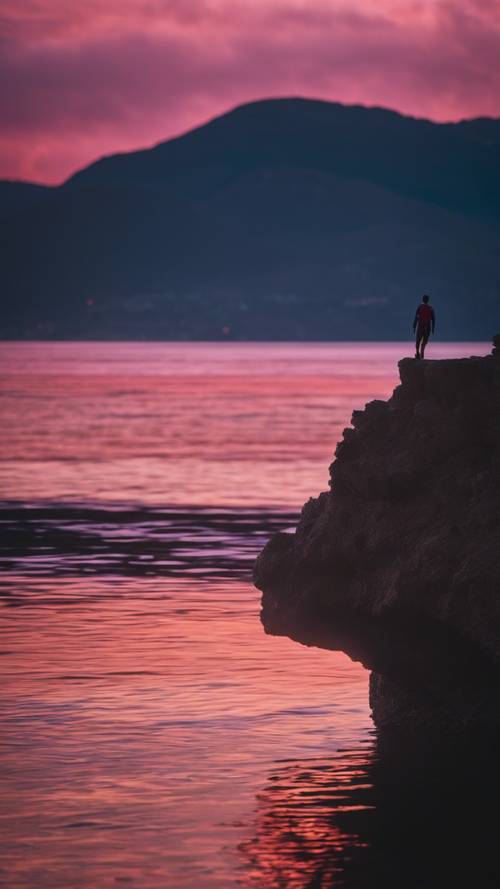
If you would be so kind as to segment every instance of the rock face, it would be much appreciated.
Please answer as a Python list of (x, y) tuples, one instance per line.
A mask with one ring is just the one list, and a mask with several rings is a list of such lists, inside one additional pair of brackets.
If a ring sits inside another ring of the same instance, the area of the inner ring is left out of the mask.
[(263, 592), (262, 619), (266, 632), (289, 636), (306, 644), (343, 650), (372, 670), (370, 696), (375, 723), (381, 727), (463, 734), (470, 730), (500, 727), (500, 334), (491, 356), (442, 361), (403, 359), (399, 364), (401, 382), (388, 402), (374, 401), (352, 415), (352, 427), (345, 430), (330, 468), (331, 490), (305, 503), (296, 534), (277, 534), (264, 548), (255, 565), (255, 583)]

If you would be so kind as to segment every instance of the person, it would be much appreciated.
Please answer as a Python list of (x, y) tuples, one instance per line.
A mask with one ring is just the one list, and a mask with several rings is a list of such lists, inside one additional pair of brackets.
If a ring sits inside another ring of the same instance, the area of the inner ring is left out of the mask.
[(431, 332), (434, 334), (435, 328), (435, 314), (433, 308), (429, 304), (429, 295), (424, 295), (421, 303), (417, 308), (413, 325), (413, 331), (416, 332), (416, 350), (415, 359), (423, 359), (426, 346)]

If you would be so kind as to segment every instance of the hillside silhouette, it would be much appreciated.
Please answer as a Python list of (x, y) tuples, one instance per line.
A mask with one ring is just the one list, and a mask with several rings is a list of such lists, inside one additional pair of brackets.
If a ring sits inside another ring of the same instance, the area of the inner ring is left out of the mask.
[(145, 150), (103, 158), (81, 170), (59, 187), (44, 188), (24, 183), (0, 183), (4, 336), (17, 337), (168, 338), (307, 339), (401, 339), (410, 336), (412, 312), (422, 292), (430, 292), (442, 323), (438, 335), (449, 339), (486, 338), (497, 323), (500, 300), (500, 120), (480, 119), (447, 125), (405, 117), (392, 111), (301, 99), (276, 99), (246, 104), (184, 135)]

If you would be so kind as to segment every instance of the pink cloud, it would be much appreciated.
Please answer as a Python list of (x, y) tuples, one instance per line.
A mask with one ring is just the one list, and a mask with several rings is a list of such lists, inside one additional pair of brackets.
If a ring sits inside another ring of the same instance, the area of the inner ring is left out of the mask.
[(63, 0), (3, 0), (1, 15), (0, 79), (5, 86), (0, 99), (0, 175), (56, 182), (99, 155), (150, 144), (178, 133), (241, 102), (270, 96), (297, 95), (391, 107), (403, 112), (440, 120), (485, 115), (500, 116), (500, 68), (497, 63), (500, 32), (500, 0), (423, 0), (408, 2), (358, 0), (357, 4), (290, 0), (253, 0), (252, 4), (236, 0), (142, 0), (126, 0), (69, 5)]

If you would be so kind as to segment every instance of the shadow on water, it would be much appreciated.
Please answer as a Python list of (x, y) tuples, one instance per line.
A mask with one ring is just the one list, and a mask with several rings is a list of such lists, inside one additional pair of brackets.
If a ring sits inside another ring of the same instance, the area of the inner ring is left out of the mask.
[(257, 797), (255, 831), (251, 840), (240, 845), (244, 874), (241, 884), (269, 889), (323, 889), (327, 887), (403, 889), (440, 889), (450, 886), (475, 886), (486, 889), (500, 886), (500, 862), (495, 814), (500, 783), (493, 746), (478, 744), (459, 751), (413, 750), (394, 739), (379, 739), (372, 744), (341, 751), (331, 758), (280, 762)]
[(132, 506), (56, 504), (36, 505), (0, 502), (0, 573), (21, 572), (25, 575), (58, 577), (84, 575), (117, 575), (133, 577), (153, 576), (178, 577), (195, 576), (199, 579), (230, 578), (249, 578), (256, 556), (270, 536), (295, 524), (297, 517), (295, 512), (277, 509), (211, 508), (188, 506), (172, 508), (139, 508)]

